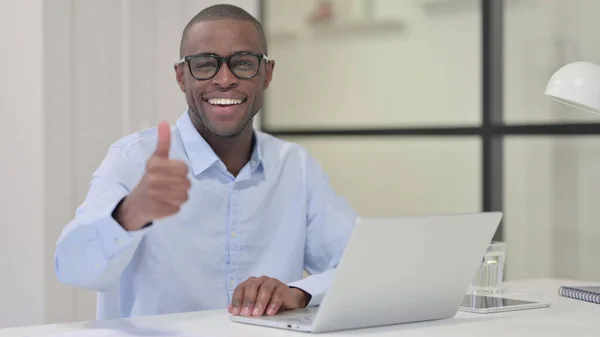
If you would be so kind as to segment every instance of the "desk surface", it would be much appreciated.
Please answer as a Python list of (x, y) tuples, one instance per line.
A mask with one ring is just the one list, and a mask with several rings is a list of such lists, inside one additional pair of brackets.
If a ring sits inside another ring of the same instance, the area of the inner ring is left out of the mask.
[[(505, 284), (505, 296), (529, 300), (546, 301), (552, 302), (550, 308), (509, 312), (496, 314), (472, 314), (460, 312), (453, 318), (444, 320), (365, 329), (352, 330), (330, 333), (340, 336), (354, 336), (371, 335), (380, 337), (425, 336), (431, 337), (440, 336), (491, 336), (510, 337), (525, 336), (529, 337), (540, 336), (550, 337), (555, 336), (600, 336), (600, 305), (559, 297), (557, 291), (561, 285), (585, 285), (594, 283), (574, 281), (547, 279), (534, 280), (513, 281)], [(0, 330), (0, 337), (29, 336), (45, 336), (61, 333), (74, 332), (88, 329), (137, 328), (176, 330), (192, 336), (205, 337), (246, 337), (311, 336), (309, 334), (241, 324), (231, 322), (226, 311), (207, 311), (181, 314), (142, 317), (120, 320), (99, 321), (12, 328)], [(330, 334), (315, 334), (317, 336)]]

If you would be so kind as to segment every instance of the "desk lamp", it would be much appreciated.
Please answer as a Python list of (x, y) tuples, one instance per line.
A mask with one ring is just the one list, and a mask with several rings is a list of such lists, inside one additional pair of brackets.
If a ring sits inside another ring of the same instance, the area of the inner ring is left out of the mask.
[[(556, 71), (549, 81), (546, 88), (545, 94), (551, 98), (560, 102), (589, 112), (600, 113), (600, 66), (589, 62), (581, 61), (568, 64)], [(597, 299), (600, 294), (600, 287), (587, 288), (576, 286), (561, 286), (559, 289), (560, 296), (580, 300)]]
[(593, 63), (580, 61), (571, 63), (564, 66), (555, 72), (548, 82), (545, 93), (549, 97), (560, 102), (589, 112), (600, 113), (600, 66)]

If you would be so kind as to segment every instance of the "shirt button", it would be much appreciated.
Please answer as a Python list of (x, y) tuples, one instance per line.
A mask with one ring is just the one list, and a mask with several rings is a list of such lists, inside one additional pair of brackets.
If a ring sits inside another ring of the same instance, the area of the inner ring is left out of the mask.
[(234, 239), (237, 235), (236, 231), (232, 231), (231, 234), (231, 235)]
[(235, 281), (231, 280), (233, 281), (230, 281), (230, 283), (231, 287), (235, 286)]

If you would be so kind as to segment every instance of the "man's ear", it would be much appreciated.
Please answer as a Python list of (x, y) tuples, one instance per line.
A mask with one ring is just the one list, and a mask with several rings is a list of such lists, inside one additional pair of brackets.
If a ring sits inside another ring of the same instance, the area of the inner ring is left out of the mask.
[(176, 80), (182, 92), (185, 92), (185, 71), (183, 65), (176, 63), (175, 65), (174, 63), (174, 68), (176, 75)]
[(266, 72), (264, 81), (264, 87), (266, 90), (269, 86), (272, 79), (275, 65), (275, 61), (273, 60), (272, 60), (266, 64)]

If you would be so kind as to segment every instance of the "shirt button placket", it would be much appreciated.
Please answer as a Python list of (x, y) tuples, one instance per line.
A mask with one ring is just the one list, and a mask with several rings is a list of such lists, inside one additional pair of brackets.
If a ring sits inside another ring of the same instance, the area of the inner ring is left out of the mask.
[(239, 234), (236, 230), (236, 218), (238, 210), (237, 209), (235, 183), (232, 183), (229, 191), (230, 195), (229, 202), (230, 202), (229, 209), (229, 220), (228, 218), (229, 225), (228, 227), (230, 232), (229, 245), (229, 252), (230, 262), (229, 266), (230, 272), (230, 278), (229, 283), (230, 291), (233, 291), (239, 282), (238, 277), (237, 263), (238, 257), (238, 250), (239, 244), (238, 242)]

